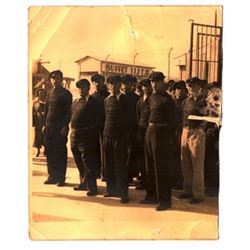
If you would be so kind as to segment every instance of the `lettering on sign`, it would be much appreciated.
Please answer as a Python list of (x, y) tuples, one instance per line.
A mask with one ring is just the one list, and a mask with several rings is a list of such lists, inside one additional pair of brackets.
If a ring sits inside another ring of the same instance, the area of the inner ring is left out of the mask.
[(133, 75), (138, 76), (148, 77), (152, 71), (152, 69), (140, 66), (137, 66), (133, 67), (132, 65), (128, 65), (111, 63), (102, 63), (102, 71), (109, 73), (125, 74), (129, 74)]

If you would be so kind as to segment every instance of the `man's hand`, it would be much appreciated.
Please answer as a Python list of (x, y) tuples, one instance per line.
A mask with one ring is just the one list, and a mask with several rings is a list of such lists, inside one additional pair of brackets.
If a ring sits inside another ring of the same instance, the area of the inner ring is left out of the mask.
[(44, 135), (46, 130), (45, 126), (43, 126), (42, 131), (42, 132)]

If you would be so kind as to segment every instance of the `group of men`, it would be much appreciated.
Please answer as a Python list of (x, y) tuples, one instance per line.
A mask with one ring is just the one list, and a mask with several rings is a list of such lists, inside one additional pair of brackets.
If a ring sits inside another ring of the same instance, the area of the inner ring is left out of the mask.
[(45, 109), (44, 130), (45, 144), (48, 172), (48, 178), (43, 184), (57, 184), (57, 186), (64, 186), (67, 166), (67, 136), (71, 125), (70, 141), (71, 149), (77, 167), (79, 171), (80, 183), (74, 190), (86, 190), (88, 196), (94, 196), (98, 194), (97, 180), (100, 176), (106, 183), (106, 192), (103, 197), (118, 197), (122, 203), (129, 203), (129, 185), (136, 176), (140, 181), (137, 185), (137, 189), (145, 189), (146, 193), (145, 198), (139, 202), (143, 204), (156, 204), (156, 211), (163, 211), (171, 207), (171, 189), (175, 186), (179, 188), (183, 188), (183, 192), (180, 196), (181, 199), (190, 199), (190, 203), (194, 204), (202, 202), (205, 196), (204, 186), (204, 167), (206, 135), (205, 130), (206, 122), (188, 119), (189, 115), (205, 115), (202, 111), (206, 102), (200, 86), (204, 82), (197, 78), (190, 78), (187, 82), (181, 81), (175, 82), (171, 81), (166, 85), (164, 81), (165, 75), (161, 72), (152, 72), (149, 77), (138, 83), (135, 77), (128, 75), (123, 76), (115, 75), (108, 77), (105, 85), (105, 78), (99, 74), (93, 75), (90, 80), (95, 88), (94, 94), (89, 95), (91, 84), (87, 79), (80, 79), (75, 85), (79, 90), (79, 97), (72, 102), (72, 94), (62, 86), (63, 74), (58, 69), (50, 74), (51, 81), (54, 86), (48, 97)]

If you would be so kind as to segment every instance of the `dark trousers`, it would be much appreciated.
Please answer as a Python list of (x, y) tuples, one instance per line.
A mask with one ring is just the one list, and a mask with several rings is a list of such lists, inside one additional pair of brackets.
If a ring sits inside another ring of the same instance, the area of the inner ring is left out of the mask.
[(146, 175), (147, 173), (146, 190), (147, 196), (156, 198), (160, 202), (166, 202), (171, 204), (171, 188), (173, 180), (173, 166), (172, 162), (173, 158), (173, 151), (171, 147), (170, 138), (169, 132), (166, 127), (148, 126), (145, 137), (145, 143), (146, 165)]
[(105, 180), (105, 174), (106, 170), (105, 172), (104, 156), (103, 136), (103, 132), (99, 132), (99, 152), (100, 162), (99, 173), (101, 173), (101, 175)]
[(128, 137), (124, 135), (125, 136), (108, 137), (104, 136), (103, 140), (104, 146), (104, 159), (106, 174), (106, 178), (107, 192), (110, 194), (116, 194), (121, 197), (128, 197), (128, 169), (126, 164), (128, 148)]
[(98, 146), (99, 141), (98, 138), (98, 132), (93, 129), (72, 129), (70, 137), (71, 143), (71, 150), (79, 172), (80, 178), (80, 184), (86, 183), (89, 191), (97, 192), (97, 185), (96, 180), (98, 176), (99, 167)]
[(146, 174), (145, 157), (145, 150), (144, 152), (145, 146), (144, 148), (145, 142), (145, 138), (146, 128), (139, 128), (138, 133), (139, 151), (138, 158), (139, 165), (138, 163), (140, 173), (141, 173), (142, 180), (143, 184), (146, 184)]
[(136, 132), (138, 131), (134, 130), (129, 132), (128, 141), (128, 153), (127, 162), (129, 178), (129, 182), (133, 180), (133, 177), (137, 177), (139, 173), (138, 160), (139, 149), (138, 140)]
[(45, 133), (45, 144), (47, 163), (48, 179), (54, 180), (60, 182), (64, 182), (65, 180), (67, 164), (67, 149), (66, 145), (67, 141), (67, 136), (62, 136), (61, 133), (61, 128), (55, 127), (47, 127)]
[(181, 137), (182, 129), (179, 129), (176, 138), (176, 146), (174, 150), (174, 154), (175, 160), (174, 160), (175, 178), (175, 187), (181, 188), (182, 189), (183, 180), (181, 164)]
[(205, 155), (204, 170), (205, 182), (205, 186), (209, 188), (213, 188), (218, 189), (219, 187), (219, 152), (218, 148), (219, 134), (215, 134), (214, 136), (207, 136), (206, 140)]

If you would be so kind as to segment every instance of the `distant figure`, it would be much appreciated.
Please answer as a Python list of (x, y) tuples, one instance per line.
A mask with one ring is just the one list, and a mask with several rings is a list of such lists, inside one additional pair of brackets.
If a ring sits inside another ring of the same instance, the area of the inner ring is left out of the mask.
[(45, 135), (45, 145), (47, 162), (48, 172), (48, 178), (43, 184), (57, 184), (57, 186), (65, 186), (65, 180), (67, 164), (67, 148), (66, 146), (69, 127), (68, 126), (70, 121), (71, 115), (72, 94), (62, 86), (63, 74), (59, 69), (50, 73), (50, 80), (54, 87), (51, 91), (49, 95), (46, 103), (45, 114), (45, 125), (44, 129)]
[(40, 153), (40, 149), (44, 146), (44, 136), (42, 130), (44, 122), (45, 105), (47, 92), (43, 89), (39, 89), (37, 92), (37, 97), (34, 99), (33, 104), (33, 121), (32, 119), (33, 126), (35, 129), (35, 133), (33, 147), (37, 148), (37, 152), (36, 157), (39, 157)]

